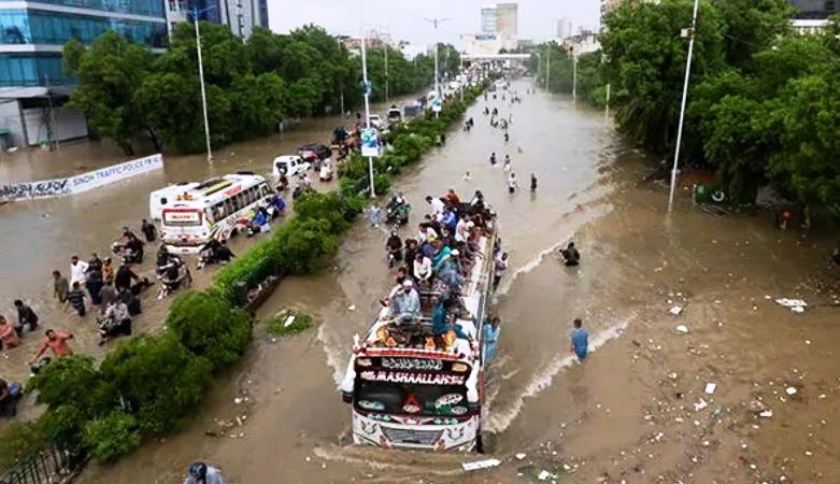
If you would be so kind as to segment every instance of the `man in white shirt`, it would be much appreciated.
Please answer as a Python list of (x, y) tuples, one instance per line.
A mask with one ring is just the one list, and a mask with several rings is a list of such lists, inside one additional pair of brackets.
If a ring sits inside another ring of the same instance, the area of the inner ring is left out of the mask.
[(70, 276), (70, 287), (72, 287), (74, 282), (79, 282), (80, 286), (84, 286), (86, 279), (86, 273), (88, 269), (88, 263), (79, 260), (78, 256), (74, 255), (71, 257)]
[(418, 252), (413, 263), (413, 273), (418, 282), (424, 284), (428, 282), (432, 275), (432, 264), (431, 259), (425, 256), (420, 252)]
[(438, 197), (427, 196), (426, 200), (431, 206), (433, 218), (437, 219), (444, 210), (445, 206), (444, 202)]

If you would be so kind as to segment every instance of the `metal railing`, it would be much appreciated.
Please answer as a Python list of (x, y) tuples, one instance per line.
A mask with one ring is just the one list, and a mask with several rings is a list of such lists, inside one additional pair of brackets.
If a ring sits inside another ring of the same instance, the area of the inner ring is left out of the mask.
[(38, 453), (25, 456), (20, 459), (0, 476), (0, 484), (53, 484), (63, 482), (72, 472), (72, 461), (68, 453), (54, 448), (47, 448)]

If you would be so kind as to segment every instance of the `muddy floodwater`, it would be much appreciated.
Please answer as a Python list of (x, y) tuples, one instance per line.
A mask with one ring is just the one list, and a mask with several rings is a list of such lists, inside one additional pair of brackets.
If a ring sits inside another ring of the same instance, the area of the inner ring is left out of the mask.
[[(767, 216), (711, 216), (695, 209), (681, 187), (675, 213), (666, 215), (667, 188), (641, 182), (651, 163), (621, 140), (605, 114), (538, 91), (514, 106), (499, 99), (486, 103), (512, 119), (510, 143), (504, 143), (501, 131), (490, 127), (481, 100), (466, 114), (476, 119), (473, 131), (454, 133), (418, 167), (397, 177), (397, 186), (414, 206), (413, 221), (425, 212), (424, 197), (453, 187), (465, 196), (480, 188), (498, 213), (503, 246), (513, 260), (497, 293), (495, 309), (503, 321), (496, 360), (490, 368), (485, 424), (487, 455), (398, 452), (349, 446), (350, 409), (342, 403), (336, 386), (349, 356), (352, 336), (366, 330), (393, 278), (384, 261), (385, 232), (356, 223), (333, 265), (318, 276), (285, 280), (259, 314), (264, 318), (289, 305), (314, 313), (318, 326), (299, 335), (274, 341), (258, 326), (256, 339), (243, 363), (218, 378), (206, 402), (180, 432), (145, 446), (111, 467), (92, 467), (80, 479), (85, 483), (178, 482), (189, 463), (199, 458), (215, 464), (232, 483), (392, 482), (533, 482), (545, 470), (546, 482), (840, 482), (840, 366), (836, 365), (840, 328), (836, 270), (826, 266), (825, 245), (793, 232), (776, 232)], [(80, 216), (81, 202), (89, 215), (99, 209), (128, 223), (140, 216), (127, 201), (94, 193), (80, 201), (34, 203), (30, 212), (5, 214), (40, 225), (65, 216), (75, 231), (50, 235), (69, 237), (68, 248), (93, 236), (102, 223), (96, 216)], [(583, 318), (593, 352), (582, 365), (569, 356), (569, 330), (575, 317)], [(271, 143), (242, 146), (227, 167), (263, 166), (278, 149)], [(487, 160), (493, 150), (501, 160), (509, 153), (521, 189), (508, 195), (501, 164), (491, 167)], [(582, 266), (571, 270), (559, 263), (555, 250), (573, 239), (582, 251)], [(13, 258), (3, 255), (6, 272), (27, 278), (25, 257), (40, 253), (26, 246)], [(462, 471), (461, 462), (496, 457), (499, 467), (475, 472)], [(783, 297), (804, 299), (809, 306), (797, 314), (773, 301)], [(183, 176), (177, 163), (160, 175), (172, 181)], [(527, 189), (531, 173), (539, 178), (536, 193)], [(14, 238), (41, 233), (24, 226)], [(522, 80), (513, 85), (522, 94), (530, 85)], [(12, 234), (2, 231), (4, 248)], [(414, 235), (413, 223), (403, 235)]]

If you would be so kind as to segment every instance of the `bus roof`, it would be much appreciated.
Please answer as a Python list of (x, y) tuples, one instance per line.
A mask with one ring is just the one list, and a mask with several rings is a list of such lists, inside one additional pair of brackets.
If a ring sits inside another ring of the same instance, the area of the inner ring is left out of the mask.
[[(227, 195), (229, 191), (234, 190), (238, 191), (258, 185), (265, 182), (265, 178), (261, 176), (250, 173), (236, 173), (212, 178), (199, 183), (189, 183), (182, 185), (177, 185), (166, 187), (167, 193), (178, 193), (176, 202), (183, 205), (187, 205), (198, 202), (203, 202), (202, 205), (213, 203)], [(181, 191), (175, 190), (181, 187)]]

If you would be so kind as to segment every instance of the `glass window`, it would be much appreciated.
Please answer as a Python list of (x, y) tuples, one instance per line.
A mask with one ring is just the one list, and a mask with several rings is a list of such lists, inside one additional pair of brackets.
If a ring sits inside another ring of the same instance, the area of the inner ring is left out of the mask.
[(64, 44), (73, 37), (84, 43), (90, 43), (107, 30), (114, 30), (133, 42), (143, 43), (149, 46), (161, 48), (167, 45), (166, 24), (159, 22), (152, 22), (69, 14), (35, 10), (2, 10), (0, 14), (0, 44)]
[(57, 5), (80, 8), (84, 8), (109, 12), (133, 14), (165, 18), (164, 5), (161, 0), (38, 0), (38, 3)]
[(226, 216), (230, 216), (236, 212), (234, 205), (233, 199), (229, 198), (224, 201)]
[(57, 53), (51, 54), (25, 53), (27, 54), (0, 54), (0, 86), (42, 86), (48, 84), (70, 84), (75, 81), (63, 72), (61, 55)]

